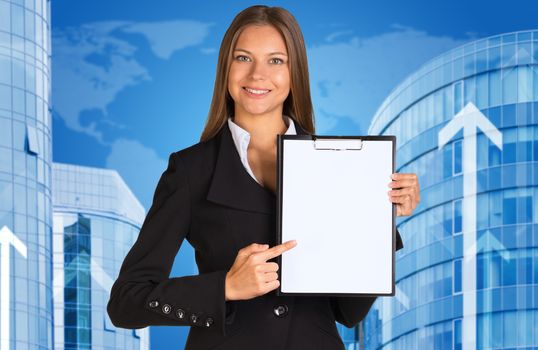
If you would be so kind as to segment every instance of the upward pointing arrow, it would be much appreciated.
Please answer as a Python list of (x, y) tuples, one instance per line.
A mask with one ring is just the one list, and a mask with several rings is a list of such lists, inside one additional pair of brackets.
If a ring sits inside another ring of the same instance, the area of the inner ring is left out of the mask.
[(0, 245), (4, 246), (9, 247), (10, 244), (13, 245), (16, 250), (22, 255), (26, 258), (27, 256), (27, 249), (23, 242), (19, 240), (7, 226), (3, 226), (1, 230), (0, 231)]
[[(66, 279), (65, 274), (65, 270), (71, 270), (73, 267), (77, 270), (82, 270), (81, 266), (87, 266), (89, 262), (89, 270), (92, 280), (96, 282), (106, 293), (110, 293), (113, 284), (113, 280), (110, 276), (91, 255), (84, 251), (76, 255), (76, 257), (67, 265), (67, 269), (63, 268), (57, 273), (55, 273), (53, 280), (53, 300), (58, 303), (65, 304), (66, 300), (62, 300), (63, 295), (61, 295), (65, 286), (68, 285), (75, 276), (73, 273)], [(105, 312), (105, 318), (109, 317)]]
[[(89, 270), (91, 278), (104, 290), (109, 294), (113, 284), (113, 281), (109, 274), (98, 264), (94, 258), (90, 256), (87, 252), (83, 251), (76, 256), (67, 266), (67, 270), (71, 270), (73, 267), (77, 270), (81, 270), (80, 266), (85, 266), (89, 263)], [(65, 274), (65, 268), (62, 268), (53, 278), (54, 293), (53, 294), (54, 299), (60, 298), (60, 293), (66, 284), (67, 286), (76, 275), (72, 275), (66, 279)], [(62, 303), (65, 301), (59, 300), (57, 301)]]
[(475, 243), (470, 249), (476, 249), (476, 253), (482, 252), (496, 251), (502, 258), (503, 260), (508, 261), (510, 260), (510, 253), (502, 243), (488, 230), (487, 230), (483, 236), (477, 241)]
[(477, 143), (476, 139), (477, 129), (481, 130), (496, 146), (502, 150), (502, 134), (473, 103), (469, 103), (439, 132), (438, 139), (439, 150), (451, 140), (461, 128), (464, 134), (462, 151), (463, 161), (463, 199), (462, 203), (463, 241), (462, 282), (463, 299), (462, 342), (462, 350), (476, 350), (476, 255), (477, 251), (476, 232), (476, 194), (477, 184), (476, 173)]
[(9, 312), (10, 298), (10, 248), (11, 244), (24, 258), (27, 258), (27, 248), (13, 233), (7, 226), (3, 226), (0, 232), (0, 266), (1, 264), (0, 276), (0, 350), (9, 349), (10, 343), (10, 316)]
[[(455, 115), (451, 121), (439, 132), (439, 150), (460, 130), (464, 128), (464, 138), (467, 137), (475, 136), (477, 128), (481, 130), (498, 148), (502, 150), (502, 134), (472, 102), (469, 102), (459, 113)], [(476, 172), (476, 161), (471, 167)], [(467, 152), (472, 152), (468, 148)], [(476, 146), (473, 150), (476, 151)]]

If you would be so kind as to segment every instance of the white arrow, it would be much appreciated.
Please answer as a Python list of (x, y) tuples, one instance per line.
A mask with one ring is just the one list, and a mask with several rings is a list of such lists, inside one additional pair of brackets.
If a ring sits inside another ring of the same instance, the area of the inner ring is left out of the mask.
[[(506, 261), (510, 260), (510, 253), (502, 243), (488, 230), (487, 230), (485, 234), (468, 249), (475, 251), (478, 253), (482, 251), (486, 252), (491, 251), (495, 251)], [(469, 257), (469, 254), (464, 254), (465, 257)]]
[(27, 248), (13, 233), (7, 226), (3, 226), (0, 232), (0, 263), (1, 267), (0, 274), (0, 325), (0, 349), (9, 349), (10, 343), (10, 312), (9, 314), (10, 296), (10, 244), (25, 258), (27, 258)]
[[(531, 57), (532, 57), (531, 53), (523, 47), (519, 47), (518, 51), (512, 55), (508, 61), (503, 66), (507, 68), (501, 70), (501, 82), (512, 73), (516, 68), (518, 60), (522, 61)], [(530, 69), (536, 73), (537, 71), (534, 65), (529, 65)]]
[(462, 205), (463, 221), (463, 247), (464, 257), (462, 265), (463, 316), (462, 325), (463, 332), (462, 341), (463, 350), (476, 349), (476, 196), (477, 180), (476, 171), (477, 143), (476, 136), (478, 127), (502, 151), (502, 134), (481, 112), (473, 103), (468, 103), (439, 133), (438, 146), (440, 150), (462, 128), (464, 136), (462, 149), (463, 165), (463, 201)]
[[(76, 256), (67, 266), (67, 270), (71, 270), (71, 266), (75, 266), (75, 269), (80, 270), (79, 266), (84, 266), (90, 262), (90, 276), (100, 287), (109, 294), (113, 284), (112, 278), (107, 273), (89, 254), (83, 251)], [(63, 288), (66, 285), (76, 276), (72, 274), (66, 281), (65, 276), (64, 269), (60, 269), (62, 270), (53, 277), (53, 284), (56, 288), (53, 294), (54, 299), (58, 299)], [(60, 299), (59, 302), (63, 302)]]
[[(488, 230), (476, 243), (477, 244), (471, 248), (476, 250), (477, 254), (482, 251), (487, 252), (495, 251), (501, 256), (503, 260), (508, 261), (510, 260), (510, 253), (502, 243)], [(490, 290), (488, 290), (483, 293), (483, 299), (482, 297), (484, 308), (490, 311), (493, 305), (492, 294)], [(484, 272), (487, 274), (488, 272)]]

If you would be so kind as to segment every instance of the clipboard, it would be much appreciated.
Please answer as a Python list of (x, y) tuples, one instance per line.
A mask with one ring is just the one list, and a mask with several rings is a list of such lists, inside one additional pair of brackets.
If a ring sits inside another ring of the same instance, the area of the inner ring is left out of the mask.
[(329, 136), (307, 135), (277, 135), (277, 245), (292, 239), (297, 239), (297, 246), (277, 257), (280, 284), (276, 295), (332, 296), (395, 296), (396, 206), (389, 201), (387, 193), (390, 189), (388, 185), (395, 168), (396, 136)]

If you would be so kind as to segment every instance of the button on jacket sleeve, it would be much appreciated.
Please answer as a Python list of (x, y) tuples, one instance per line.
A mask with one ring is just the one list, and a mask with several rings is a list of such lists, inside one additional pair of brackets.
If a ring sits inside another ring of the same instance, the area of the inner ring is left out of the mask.
[[(330, 299), (336, 321), (349, 328), (356, 326), (366, 315), (377, 298), (378, 297), (331, 297)], [(403, 241), (398, 231), (396, 231), (396, 251), (403, 248)]]
[(189, 186), (183, 162), (177, 153), (171, 153), (168, 166), (159, 181), (154, 195), (152, 205), (143, 223), (137, 240), (125, 258), (118, 277), (112, 288), (107, 308), (111, 321), (115, 326), (125, 328), (140, 328), (152, 325), (169, 325), (219, 328), (224, 334), (224, 324), (226, 305), (224, 294), (226, 270), (218, 271), (192, 276), (173, 278), (169, 277), (174, 259), (182, 243), (189, 231), (191, 212)]

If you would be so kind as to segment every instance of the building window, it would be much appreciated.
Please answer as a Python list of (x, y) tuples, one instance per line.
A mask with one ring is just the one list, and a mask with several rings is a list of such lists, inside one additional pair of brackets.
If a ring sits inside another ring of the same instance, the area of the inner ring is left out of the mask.
[(462, 292), (462, 259), (455, 259), (457, 260), (453, 260), (453, 294), (457, 294)]
[(532, 221), (532, 197), (530, 196), (518, 196), (517, 201), (517, 222), (520, 223), (531, 223)]
[[(477, 290), (481, 290), (487, 288), (489, 283), (490, 276), (488, 275), (490, 274), (488, 262), (488, 256), (484, 254), (477, 254), (476, 266), (477, 274)], [(477, 241), (483, 239), (489, 239), (483, 236), (487, 233), (484, 232), (484, 231), (480, 231), (477, 237)]]
[[(510, 286), (516, 284), (516, 277), (517, 270), (516, 259), (514, 256), (510, 256), (506, 259), (502, 258), (501, 263), (501, 276), (502, 276), (501, 280), (503, 286)], [(509, 291), (507, 290), (503, 291), (503, 297)], [(512, 298), (507, 298), (510, 299)]]
[(452, 143), (448, 143), (443, 149), (443, 179), (446, 179), (452, 176), (453, 168), (453, 158)]
[(453, 221), (454, 234), (461, 234), (462, 230), (462, 201), (461, 199), (453, 202)]
[(506, 68), (501, 71), (502, 90), (503, 98), (503, 104), (510, 104), (517, 103), (517, 93), (518, 89), (517, 80), (517, 70), (514, 68)]
[(454, 142), (453, 155), (453, 173), (454, 175), (463, 173), (462, 172), (462, 141), (461, 140)]
[(454, 89), (453, 91), (454, 97), (454, 115), (456, 115), (463, 107), (463, 83), (462, 81), (458, 81), (453, 85)]
[(454, 339), (453, 343), (454, 345), (453, 349), (456, 350), (461, 350), (462, 348), (462, 324), (461, 319), (457, 319), (453, 320), (453, 327), (454, 331), (453, 333)]
[(533, 132), (533, 128), (523, 127), (519, 127), (518, 130), (516, 150), (516, 162), (526, 162), (532, 160), (532, 150), (533, 146), (532, 143), (534, 137)]
[(91, 324), (90, 263), (91, 251), (90, 242), (91, 226), (90, 219), (79, 214), (77, 220), (67, 226), (64, 227), (64, 268), (65, 272), (64, 301), (65, 306), (64, 313), (64, 320), (65, 324), (74, 327), (74, 330), (66, 328), (65, 333), (65, 337), (75, 341), (76, 344), (83, 344), (87, 345), (91, 344)]
[(28, 148), (28, 152), (35, 154), (39, 154), (39, 148), (37, 132), (36, 128), (32, 126), (28, 125), (27, 126), (27, 132)]
[(443, 227), (445, 235), (446, 236), (452, 235), (453, 233), (453, 229), (452, 231), (453, 225), (453, 221), (452, 216), (453, 218), (453, 211), (452, 204), (448, 203), (443, 206)]
[(516, 197), (508, 194), (505, 194), (506, 197), (503, 200), (503, 209), (502, 213), (503, 217), (503, 225), (515, 224), (516, 222), (516, 217), (517, 213), (516, 208)]

